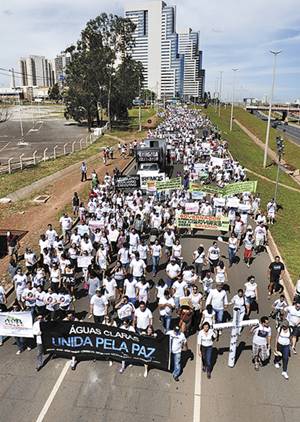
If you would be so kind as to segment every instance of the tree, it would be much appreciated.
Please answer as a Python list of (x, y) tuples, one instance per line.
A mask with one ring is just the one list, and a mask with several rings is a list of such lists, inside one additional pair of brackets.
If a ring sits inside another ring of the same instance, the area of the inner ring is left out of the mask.
[(103, 13), (87, 23), (86, 28), (82, 31), (80, 39), (75, 46), (68, 47), (67, 51), (72, 54), (72, 61), (68, 67), (66, 83), (68, 87), (65, 97), (66, 107), (66, 116), (71, 117), (80, 122), (86, 121), (90, 131), (95, 118), (99, 123), (98, 106), (106, 107), (109, 121), (112, 115), (119, 116), (123, 115), (137, 85), (141, 66), (130, 58), (130, 48), (133, 42), (132, 34), (135, 28), (131, 20)]
[(48, 91), (48, 95), (49, 99), (57, 102), (61, 100), (62, 99), (62, 95), (61, 95), (58, 83), (56, 83), (51, 87), (50, 87)]

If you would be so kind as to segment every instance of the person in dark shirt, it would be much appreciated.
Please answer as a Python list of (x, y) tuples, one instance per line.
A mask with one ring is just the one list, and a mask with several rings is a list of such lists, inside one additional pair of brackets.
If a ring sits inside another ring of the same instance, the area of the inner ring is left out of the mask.
[(280, 261), (280, 257), (276, 255), (275, 260), (275, 261), (270, 264), (269, 267), (269, 280), (270, 280), (268, 288), (268, 292), (269, 298), (273, 294), (274, 290), (282, 292), (283, 288), (280, 284), (280, 280), (283, 276), (284, 274), (285, 268), (284, 264)]

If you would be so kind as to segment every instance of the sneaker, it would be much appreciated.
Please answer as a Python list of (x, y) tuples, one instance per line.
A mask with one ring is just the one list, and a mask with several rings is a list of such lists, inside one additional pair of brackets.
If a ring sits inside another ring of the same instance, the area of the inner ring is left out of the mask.
[(282, 374), (282, 375), (287, 381), (289, 378), (289, 377), (287, 373), (288, 372), (283, 371)]
[(296, 348), (294, 347), (292, 347), (292, 350), (294, 354), (297, 354)]
[(21, 350), (18, 350), (16, 353), (16, 355), (20, 355), (22, 353)]
[(27, 347), (27, 350), (30, 351), (32, 350), (31, 347)]
[(119, 369), (119, 373), (121, 373), (122, 374), (125, 370), (126, 369), (122, 367)]
[(179, 382), (179, 378), (174, 376), (173, 377), (174, 381)]
[(147, 368), (145, 368), (144, 372), (144, 376), (143, 374), (144, 378), (146, 378), (148, 374), (148, 372)]
[(109, 361), (109, 366), (111, 367), (113, 363), (111, 362), (113, 361)]
[(207, 372), (207, 378), (210, 379), (211, 379), (211, 373), (209, 372)]
[(203, 373), (204, 372), (206, 372), (206, 367), (204, 365), (202, 368)]
[(276, 363), (274, 364), (275, 368), (279, 369), (280, 368), (280, 364), (278, 363)]

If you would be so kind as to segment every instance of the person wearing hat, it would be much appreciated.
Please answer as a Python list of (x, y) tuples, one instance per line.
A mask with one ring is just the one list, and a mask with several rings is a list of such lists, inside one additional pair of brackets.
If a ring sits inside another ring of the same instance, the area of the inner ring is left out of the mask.
[(172, 330), (168, 331), (166, 334), (170, 336), (171, 344), (171, 350), (173, 361), (173, 372), (172, 374), (175, 381), (179, 381), (179, 376), (181, 372), (182, 369), (181, 364), (181, 354), (182, 350), (187, 350), (187, 340), (184, 334), (180, 330), (179, 326), (177, 326)]
[(276, 368), (280, 368), (282, 359), (282, 375), (287, 381), (289, 378), (287, 371), (288, 363), (290, 352), (290, 347), (291, 329), (288, 321), (284, 320), (281, 325), (277, 330), (277, 335), (275, 343), (276, 344), (276, 348), (274, 352), (274, 364)]

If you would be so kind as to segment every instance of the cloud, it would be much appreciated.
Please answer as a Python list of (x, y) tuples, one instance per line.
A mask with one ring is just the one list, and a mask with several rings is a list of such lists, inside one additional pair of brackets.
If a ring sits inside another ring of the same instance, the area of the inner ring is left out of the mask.
[[(201, 32), (201, 47), (204, 51), (203, 62), (207, 72), (206, 89), (213, 91), (220, 70), (223, 70), (224, 94), (230, 96), (232, 84), (232, 67), (239, 68), (239, 83), (254, 94), (251, 96), (261, 96), (269, 92), (272, 67), (272, 59), (269, 49), (283, 49), (282, 55), (278, 59), (278, 68), (276, 85), (283, 99), (288, 96), (300, 97), (300, 81), (299, 77), (300, 61), (300, 13), (299, 0), (251, 0), (251, 2), (232, 0), (212, 0), (205, 2), (198, 0), (165, 0), (167, 4), (175, 4), (177, 9), (177, 29), (185, 29), (190, 27)], [(126, 0), (5, 0), (1, 0), (0, 11), (2, 16), (0, 28), (0, 39), (5, 39), (7, 48), (0, 50), (0, 67), (9, 68), (16, 67), (20, 56), (31, 54), (41, 54), (51, 58), (77, 40), (87, 21), (102, 12), (113, 13), (122, 15)], [(0, 84), (7, 84), (10, 80), (0, 75)]]

